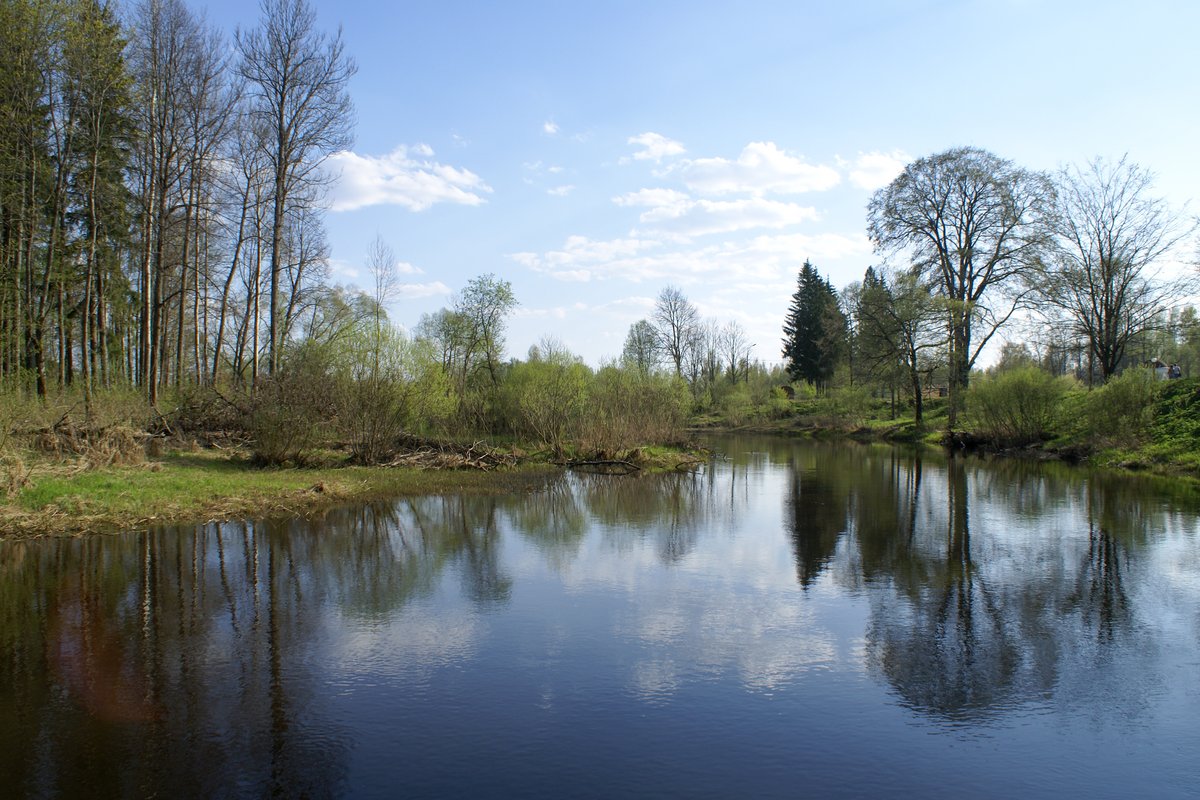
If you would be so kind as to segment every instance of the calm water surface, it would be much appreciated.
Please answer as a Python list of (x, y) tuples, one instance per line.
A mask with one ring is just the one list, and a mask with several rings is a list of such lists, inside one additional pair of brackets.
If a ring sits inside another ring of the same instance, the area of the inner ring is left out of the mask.
[(0, 544), (0, 792), (3, 796), (724, 797), (1199, 797), (1200, 783), (1200, 506), (1195, 489), (1175, 483), (1099, 476), (1054, 465), (954, 460), (875, 447), (735, 437), (716, 441), (725, 457), (696, 474), (634, 477), (566, 476), (522, 496), (421, 498), (336, 510), (319, 520), (251, 521), (94, 538)]

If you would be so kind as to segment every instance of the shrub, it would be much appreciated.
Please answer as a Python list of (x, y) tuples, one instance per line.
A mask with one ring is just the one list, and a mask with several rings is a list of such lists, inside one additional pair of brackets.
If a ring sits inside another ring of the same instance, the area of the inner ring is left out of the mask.
[(998, 445), (1007, 446), (1025, 445), (1047, 438), (1054, 426), (1061, 401), (1074, 384), (1070, 378), (1057, 378), (1035, 367), (1017, 367), (973, 382), (968, 392), (967, 405), (970, 420), (977, 433)]
[(328, 348), (307, 342), (289, 350), (277, 372), (258, 386), (251, 401), (248, 428), (253, 439), (253, 458), (264, 465), (303, 464), (314, 449), (326, 443), (326, 434), (336, 409), (336, 386)]
[(589, 448), (611, 452), (647, 444), (668, 444), (682, 441), (691, 401), (690, 393), (685, 382), (675, 376), (659, 374), (643, 374), (636, 369), (610, 365), (601, 368), (594, 377), (587, 411), (581, 429), (581, 444)]
[(388, 325), (371, 325), (350, 336), (342, 352), (335, 353), (335, 366), (338, 376), (337, 408), (339, 427), (350, 446), (351, 457), (360, 464), (378, 463), (394, 451), (396, 441), (405, 428), (409, 412), (408, 395), (404, 392), (407, 342), (402, 332)]
[(814, 414), (822, 424), (832, 427), (854, 428), (862, 425), (869, 416), (872, 400), (868, 389), (860, 385), (831, 388), (826, 395), (811, 401), (814, 409)]
[(1108, 381), (1105, 385), (1090, 392), (1084, 403), (1084, 420), (1087, 437), (1097, 444), (1134, 444), (1147, 433), (1154, 419), (1155, 404), (1163, 385), (1149, 368), (1137, 368), (1126, 370)]
[(547, 359), (525, 362), (514, 365), (508, 375), (503, 388), (503, 402), (509, 413), (513, 427), (519, 435), (529, 437), (560, 451), (569, 440), (578, 437), (583, 420), (587, 414), (592, 377), (590, 368), (566, 354)]
[(752, 420), (756, 415), (757, 409), (753, 405), (749, 385), (742, 383), (731, 387), (723, 393), (717, 405), (718, 412), (729, 424), (735, 426), (742, 425)]

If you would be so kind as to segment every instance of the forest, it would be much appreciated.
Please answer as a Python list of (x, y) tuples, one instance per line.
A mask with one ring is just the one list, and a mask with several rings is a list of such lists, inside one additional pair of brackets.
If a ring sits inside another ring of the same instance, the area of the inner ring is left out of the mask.
[[(262, 464), (302, 463), (336, 443), (362, 464), (388, 462), (406, 437), (505, 438), (561, 452), (615, 453), (647, 444), (682, 441), (691, 422), (858, 428), (907, 418), (915, 431), (975, 429), (1009, 443), (1046, 439), (1056, 428), (1053, 420), (996, 422), (987, 398), (1088, 396), (1128, 371), (1160, 359), (1190, 376), (1200, 365), (1200, 320), (1186, 301), (1196, 290), (1195, 271), (1166, 269), (1194, 257), (1195, 222), (1154, 195), (1153, 175), (1126, 158), (1036, 173), (979, 148), (958, 148), (918, 159), (870, 199), (865, 224), (878, 258), (859, 281), (838, 291), (805, 259), (782, 331), (781, 364), (764, 352), (756, 358), (742, 326), (703, 319), (678, 286), (663, 287), (650, 315), (630, 327), (622, 352), (595, 369), (549, 337), (518, 359), (505, 355), (505, 323), (519, 303), (508, 280), (486, 273), (466, 283), (447, 306), (405, 332), (384, 311), (397, 289), (396, 256), (382, 236), (368, 246), (368, 289), (335, 285), (322, 223), (328, 157), (352, 143), (353, 111), (348, 85), (357, 68), (339, 33), (321, 30), (306, 0), (264, 0), (257, 26), (227, 36), (182, 0), (140, 0), (124, 9), (96, 0), (4, 0), (0, 8), (0, 242), (0, 403), (4, 439), (48, 437), (58, 450), (79, 451), (120, 429), (133, 444), (167, 433), (241, 434)], [(1157, 388), (1144, 380), (1130, 406), (1152, 406)], [(988, 371), (978, 369), (981, 356), (1000, 349)]]

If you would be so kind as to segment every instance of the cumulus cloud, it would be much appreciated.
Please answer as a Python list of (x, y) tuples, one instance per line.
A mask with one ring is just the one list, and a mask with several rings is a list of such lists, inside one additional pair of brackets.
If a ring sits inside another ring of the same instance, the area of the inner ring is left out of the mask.
[(626, 143), (640, 147), (632, 156), (632, 160), (652, 160), (659, 163), (663, 158), (683, 154), (686, 150), (681, 143), (654, 132), (646, 132), (629, 138)]
[(563, 185), (548, 189), (547, 192), (550, 196), (562, 197), (566, 196), (575, 189), (575, 185)]
[(397, 295), (404, 299), (416, 299), (437, 296), (446, 296), (452, 294), (452, 289), (440, 281), (425, 283), (402, 283), (397, 286)]
[(642, 232), (683, 239), (699, 236), (762, 228), (777, 229), (817, 219), (816, 209), (795, 204), (755, 197), (724, 201), (705, 199), (694, 199), (684, 193), (668, 189), (645, 189), (614, 198), (616, 205), (648, 208), (639, 215), (639, 221), (647, 227)]
[(434, 152), (428, 145), (419, 144), (411, 147), (401, 145), (388, 154), (381, 156), (361, 155), (348, 151), (339, 152), (330, 157), (328, 167), (335, 176), (331, 197), (333, 211), (349, 211), (373, 205), (398, 205), (413, 211), (422, 211), (438, 203), (450, 203), (475, 206), (486, 202), (483, 195), (493, 190), (474, 172), (439, 163), (434, 160)]
[(569, 237), (560, 249), (543, 252), (526, 252), (509, 255), (512, 260), (534, 271), (565, 281), (627, 280), (633, 283), (667, 281), (683, 283), (712, 280), (718, 275), (723, 283), (783, 284), (793, 279), (797, 264), (807, 256), (817, 260), (869, 256), (872, 248), (865, 236), (850, 237), (837, 234), (778, 234), (701, 246), (656, 239), (635, 237), (607, 240), (596, 240), (580, 236)]
[(687, 187), (694, 191), (711, 195), (746, 193), (759, 195), (768, 193), (789, 194), (829, 190), (841, 181), (840, 173), (831, 166), (810, 164), (801, 157), (789, 154), (772, 142), (752, 142), (746, 146), (735, 161), (719, 157), (696, 159), (683, 162), (678, 166), (680, 176)]
[(905, 166), (914, 159), (906, 153), (897, 149), (889, 153), (874, 151), (860, 154), (849, 166), (849, 180), (855, 185), (870, 192), (887, 185), (904, 170)]
[(690, 196), (685, 193), (670, 189), (658, 188), (643, 189), (613, 198), (613, 202), (620, 206), (660, 208), (676, 208), (683, 212), (692, 202)]
[(560, 129), (557, 123), (550, 121), (545, 121), (542, 126), (543, 132), (549, 135), (556, 135)]

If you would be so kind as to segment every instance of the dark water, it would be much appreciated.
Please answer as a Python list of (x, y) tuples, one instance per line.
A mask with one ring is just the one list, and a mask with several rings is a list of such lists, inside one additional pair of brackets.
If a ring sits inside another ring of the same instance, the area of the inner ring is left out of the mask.
[(1175, 483), (1095, 476), (1057, 466), (919, 458), (892, 449), (760, 439), (720, 440), (728, 457), (697, 474), (628, 478), (568, 475), (527, 496), (426, 498), (337, 510), (320, 520), (231, 523), (109, 537), (0, 544), (0, 796), (728, 797), (1199, 797), (1200, 783), (1200, 502), (1194, 489)]

